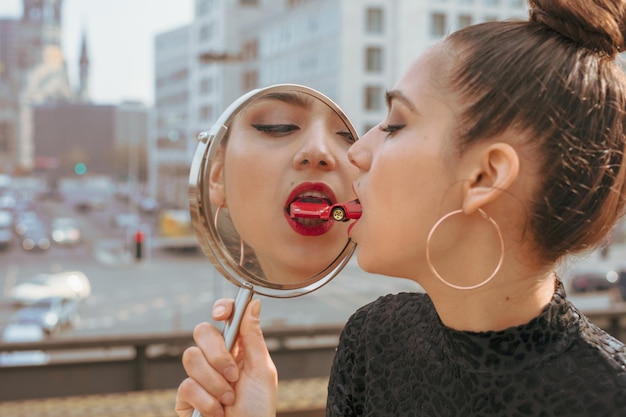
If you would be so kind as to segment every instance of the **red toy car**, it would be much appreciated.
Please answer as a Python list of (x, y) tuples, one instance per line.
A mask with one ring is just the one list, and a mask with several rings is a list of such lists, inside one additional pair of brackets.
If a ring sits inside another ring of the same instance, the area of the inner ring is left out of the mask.
[(325, 211), (327, 211), (331, 204), (330, 200), (319, 197), (305, 196), (296, 198), (289, 206), (289, 215), (293, 218), (314, 218), (319, 219)]
[(336, 221), (347, 221), (351, 219), (356, 219), (360, 218), (362, 212), (360, 203), (356, 200), (344, 203), (339, 203), (332, 205), (330, 201), (324, 198), (306, 196), (298, 198), (291, 203), (289, 207), (289, 213), (291, 218), (314, 218), (326, 220), (331, 218)]
[(323, 214), (328, 218), (328, 212), (330, 215), (335, 221), (347, 221), (353, 219), (357, 219), (361, 217), (362, 212), (362, 208), (358, 200), (359, 199), (344, 203), (339, 203), (331, 206), (328, 211)]

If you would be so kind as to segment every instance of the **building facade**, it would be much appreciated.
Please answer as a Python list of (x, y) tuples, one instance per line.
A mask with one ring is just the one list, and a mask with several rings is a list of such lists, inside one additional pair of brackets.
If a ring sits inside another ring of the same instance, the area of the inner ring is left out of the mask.
[[(195, 19), (184, 30), (184, 37), (175, 30), (157, 37), (155, 69), (156, 73), (174, 65), (185, 66), (185, 95), (180, 95), (179, 107), (185, 109), (185, 120), (164, 127), (161, 123), (170, 106), (157, 100), (156, 107), (159, 134), (154, 143), (164, 142), (164, 132), (174, 129), (178, 132), (176, 144), (179, 150), (175, 170), (164, 155), (173, 155), (169, 150), (156, 146), (157, 178), (168, 178), (168, 183), (158, 182), (152, 185), (162, 193), (172, 193), (173, 203), (186, 206), (186, 183), (198, 132), (208, 130), (224, 109), (240, 95), (253, 89), (274, 84), (287, 83), (303, 84), (321, 91), (341, 106), (361, 135), (384, 119), (386, 113), (385, 94), (416, 57), (450, 32), (478, 22), (527, 17), (528, 7), (525, 0), (224, 0), (195, 0)], [(177, 58), (165, 47), (159, 48), (159, 41), (169, 37), (178, 43), (177, 52), (186, 56)], [(156, 97), (160, 96), (177, 84), (159, 85), (157, 80)]]

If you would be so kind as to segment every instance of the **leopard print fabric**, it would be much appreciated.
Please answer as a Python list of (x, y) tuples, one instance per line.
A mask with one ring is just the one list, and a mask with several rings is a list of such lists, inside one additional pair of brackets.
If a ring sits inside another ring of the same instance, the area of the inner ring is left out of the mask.
[(418, 417), (453, 416), (457, 417), (484, 416), (563, 416), (567, 417), (626, 416), (626, 347), (594, 325), (566, 299), (563, 287), (559, 281), (553, 300), (538, 317), (526, 324), (501, 331), (483, 332), (462, 332), (447, 328), (440, 320), (427, 294), (403, 293), (382, 297), (357, 311), (344, 328), (333, 365), (328, 389), (327, 416), (393, 416)]

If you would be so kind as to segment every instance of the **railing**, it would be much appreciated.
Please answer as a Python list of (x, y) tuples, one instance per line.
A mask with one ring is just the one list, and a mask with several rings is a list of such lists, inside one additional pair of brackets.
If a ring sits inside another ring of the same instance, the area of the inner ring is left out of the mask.
[[(50, 356), (50, 362), (43, 365), (0, 367), (0, 401), (78, 395), (113, 393), (132, 391), (175, 388), (185, 377), (181, 362), (182, 351), (193, 343), (190, 332), (163, 335), (153, 334), (137, 336), (116, 336), (61, 339), (53, 339), (43, 342), (21, 343), (0, 343), (0, 352), (31, 351), (43, 351)], [(267, 344), (277, 368), (281, 379), (293, 379), (328, 376), (341, 325), (323, 325), (311, 327), (292, 327), (270, 328), (264, 330)]]
[[(0, 352), (40, 350), (50, 354), (50, 363), (38, 366), (0, 367), (0, 401), (79, 395), (113, 393), (174, 388), (186, 377), (181, 364), (181, 355), (185, 348), (193, 343), (191, 334), (186, 332), (163, 335), (122, 336), (58, 339), (34, 343), (0, 344)], [(288, 380), (328, 376), (342, 325), (319, 325), (310, 327), (284, 327), (263, 329), (267, 344), (279, 373), (279, 378)], [(626, 304), (619, 304), (612, 308), (599, 311), (585, 311), (586, 315), (595, 323), (622, 341), (626, 341)]]

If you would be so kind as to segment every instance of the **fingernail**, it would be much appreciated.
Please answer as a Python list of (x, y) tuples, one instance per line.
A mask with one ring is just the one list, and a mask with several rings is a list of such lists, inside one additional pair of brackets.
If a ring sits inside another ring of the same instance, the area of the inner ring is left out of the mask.
[(224, 377), (230, 382), (235, 382), (238, 378), (238, 374), (237, 370), (234, 366), (230, 366), (226, 368), (225, 368), (223, 372)]
[(230, 405), (234, 404), (235, 401), (235, 397), (233, 393), (231, 392), (227, 392), (223, 394), (221, 398), (221, 403), (224, 405)]
[(222, 316), (225, 312), (226, 311), (225, 307), (221, 305), (218, 305), (214, 307), (212, 313), (215, 316)]

